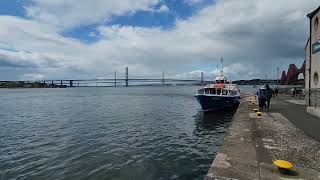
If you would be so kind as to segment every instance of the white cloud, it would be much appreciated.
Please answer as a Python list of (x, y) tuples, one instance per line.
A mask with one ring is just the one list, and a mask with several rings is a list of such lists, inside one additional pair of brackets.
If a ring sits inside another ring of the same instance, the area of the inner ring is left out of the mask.
[(208, 72), (201, 70), (193, 70), (195, 71), (180, 73), (182, 74), (178, 74), (173, 78), (179, 78), (177, 79), (181, 78), (184, 79), (182, 78), (193, 79), (200, 79), (201, 77), (201, 73), (205, 74), (204, 75), (204, 79), (208, 79), (208, 75), (209, 76), (211, 75), (206, 73)]
[(169, 8), (164, 4), (163, 4), (155, 11), (158, 12), (169, 12)]
[[(255, 68), (251, 66), (246, 66), (240, 63), (235, 63), (223, 67), (223, 73), (225, 77), (229, 79), (236, 80), (243, 78), (246, 79), (250, 79), (254, 77), (259, 75), (259, 72), (255, 70)], [(196, 70), (188, 72), (185, 72), (174, 77), (179, 78), (199, 79), (201, 78), (201, 73), (203, 73), (204, 79), (207, 80), (212, 80), (219, 75), (221, 71), (221, 67), (217, 67), (217, 68), (211, 71), (200, 70)]]
[[(35, 0), (35, 4), (27, 8), (31, 19), (24, 19), (8, 16), (0, 16), (0, 60), (0, 66), (3, 61), (13, 64), (35, 66), (34, 71), (43, 75), (47, 78), (82, 78), (105, 77), (113, 73), (114, 69), (118, 69), (120, 77), (125, 66), (129, 66), (130, 76), (161, 77), (162, 70), (166, 72), (166, 76), (177, 77), (194, 77), (199, 75), (197, 64), (209, 64), (218, 63), (221, 56), (223, 56), (226, 64), (234, 64), (224, 70), (229, 77), (249, 78), (264, 77), (266, 73), (271, 73), (277, 64), (288, 64), (293, 61), (302, 63), (304, 52), (304, 47), (308, 32), (308, 19), (304, 16), (316, 7), (317, 3), (312, 1), (290, 0), (275, 1), (255, 0), (220, 0), (186, 20), (177, 19), (175, 27), (169, 30), (165, 30), (155, 27), (138, 27), (114, 25), (110, 26), (99, 26), (95, 35), (100, 38), (97, 42), (89, 44), (83, 43), (78, 40), (61, 36), (60, 32), (66, 27), (70, 27), (81, 24), (89, 24), (104, 21), (112, 16), (148, 8), (158, 2), (145, 0), (139, 1), (101, 1), (98, 8), (98, 1), (91, 1), (87, 4), (83, 1), (63, 1)], [(194, 65), (194, 70), (190, 70), (190, 65)], [(9, 51), (13, 48), (17, 51)]]
[(94, 32), (90, 32), (89, 35), (89, 37), (97, 37), (97, 34)]
[(30, 74), (26, 74), (22, 75), (21, 79), (24, 80), (28, 80), (33, 81), (42, 80), (44, 77), (44, 75), (37, 73), (28, 73)]
[(32, 0), (32, 4), (26, 7), (27, 14), (32, 18), (45, 23), (50, 23), (64, 28), (68, 28), (76, 26), (96, 23), (100, 23), (109, 20), (112, 16), (117, 15), (121, 15), (133, 13), (139, 10), (148, 10), (153, 8), (160, 0), (88, 0)]
[(204, 1), (202, 0), (184, 0), (184, 2), (190, 5), (193, 5)]

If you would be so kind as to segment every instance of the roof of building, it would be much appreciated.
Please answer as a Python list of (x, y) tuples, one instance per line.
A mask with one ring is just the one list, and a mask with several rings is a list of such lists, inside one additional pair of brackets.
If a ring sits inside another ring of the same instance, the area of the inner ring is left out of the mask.
[(307, 15), (308, 18), (309, 16), (310, 20), (320, 9), (320, 5), (317, 9)]

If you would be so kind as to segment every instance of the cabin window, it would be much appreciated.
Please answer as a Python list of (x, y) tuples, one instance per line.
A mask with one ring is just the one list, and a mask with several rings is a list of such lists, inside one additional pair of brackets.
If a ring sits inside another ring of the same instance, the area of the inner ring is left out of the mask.
[(198, 92), (198, 94), (204, 94), (204, 89), (200, 89)]
[(216, 94), (216, 89), (215, 88), (211, 88), (210, 90), (210, 94)]
[(228, 93), (229, 92), (225, 89), (222, 90), (222, 95), (227, 95)]
[(209, 89), (205, 89), (205, 94), (210, 94), (210, 90)]
[(217, 89), (217, 94), (220, 95), (221, 93), (221, 89)]
[(237, 93), (237, 91), (230, 91), (229, 93), (232, 95), (236, 95)]

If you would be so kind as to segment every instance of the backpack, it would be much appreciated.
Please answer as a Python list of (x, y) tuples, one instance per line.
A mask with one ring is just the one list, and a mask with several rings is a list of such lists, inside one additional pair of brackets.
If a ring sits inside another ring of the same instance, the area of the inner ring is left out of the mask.
[(267, 89), (261, 88), (258, 90), (258, 98), (261, 99), (266, 100), (267, 98)]

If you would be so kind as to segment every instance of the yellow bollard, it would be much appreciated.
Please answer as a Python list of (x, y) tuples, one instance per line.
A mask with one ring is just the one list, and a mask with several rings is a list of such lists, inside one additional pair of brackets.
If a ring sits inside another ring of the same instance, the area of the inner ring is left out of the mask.
[(256, 112), (257, 116), (260, 116), (258, 117), (262, 116), (262, 112)]
[(260, 109), (253, 109), (253, 111), (257, 113), (259, 110)]
[(276, 160), (273, 162), (275, 166), (276, 166), (280, 169), (282, 169), (289, 170), (293, 168), (293, 164), (287, 161), (283, 160)]

